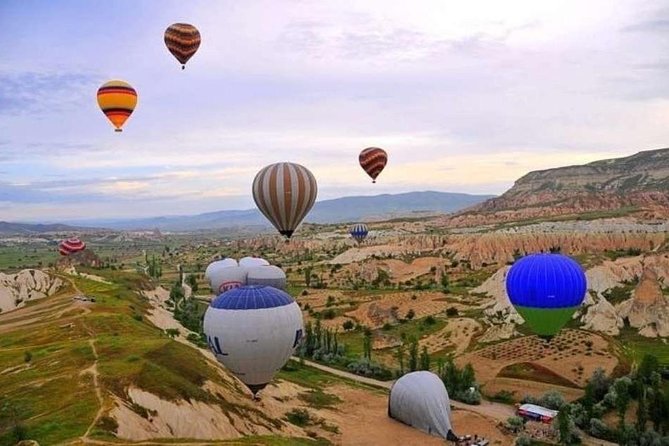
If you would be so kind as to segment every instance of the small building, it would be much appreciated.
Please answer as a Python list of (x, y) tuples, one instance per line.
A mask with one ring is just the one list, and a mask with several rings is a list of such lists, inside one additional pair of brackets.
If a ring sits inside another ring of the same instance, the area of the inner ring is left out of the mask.
[(524, 404), (518, 407), (517, 412), (518, 416), (528, 419), (545, 423), (551, 423), (558, 413), (558, 411), (550, 409), (540, 406), (532, 404)]

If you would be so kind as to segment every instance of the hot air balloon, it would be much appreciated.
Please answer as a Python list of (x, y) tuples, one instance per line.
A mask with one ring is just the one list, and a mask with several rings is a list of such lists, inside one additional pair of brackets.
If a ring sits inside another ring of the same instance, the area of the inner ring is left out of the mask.
[(242, 267), (267, 266), (271, 264), (266, 260), (258, 257), (244, 257), (239, 260), (239, 265)]
[[(215, 262), (207, 268), (208, 273), (205, 271), (205, 276), (209, 281), (213, 293), (217, 295), (234, 288), (242, 286), (246, 284), (247, 274), (246, 268), (241, 267), (235, 264), (227, 266), (223, 264)], [(226, 261), (218, 261), (222, 263)]]
[(373, 179), (373, 183), (375, 183), (378, 176), (382, 171), (386, 165), (388, 159), (387, 154), (382, 148), (370, 147), (361, 151), (359, 155), (359, 162), (364, 171)]
[(317, 183), (312, 173), (306, 168), (298, 164), (286, 162), (282, 162), (269, 165), (260, 170), (253, 181), (252, 191), (256, 205), (263, 214), (275, 227), (281, 234), (289, 238), (313, 206), (317, 195)]
[[(215, 261), (209, 264), (206, 269), (204, 275), (205, 280), (211, 283), (211, 278), (215, 271), (221, 268), (225, 267), (234, 266), (238, 266), (237, 260), (230, 258), (226, 258), (221, 260)], [(216, 290), (217, 295), (219, 290)]]
[(244, 286), (223, 293), (212, 301), (205, 314), (203, 328), (210, 348), (218, 360), (245, 384), (254, 395), (266, 386), (292, 355), (303, 335), (302, 311), (292, 297), (285, 292), (272, 287), (262, 286)]
[(508, 272), (506, 279), (506, 290), (512, 304), (536, 334), (549, 339), (557, 333), (571, 317), (575, 311), (583, 302), (587, 288), (586, 277), (580, 265), (574, 260), (562, 254), (540, 253), (526, 256), (515, 262)]
[(451, 441), (457, 441), (458, 437), (453, 431), (451, 420), (451, 411), (449, 395), (443, 381), (434, 373), (427, 371), (415, 371), (400, 377), (393, 385), (390, 391), (388, 406), (388, 416), (431, 435), (438, 436)]
[(359, 223), (354, 225), (350, 228), (349, 232), (353, 239), (359, 244), (363, 242), (366, 238), (368, 234), (368, 228), (366, 224), (362, 223)]
[(76, 238), (71, 238), (61, 241), (58, 246), (59, 253), (64, 256), (67, 256), (83, 250), (86, 248), (86, 244), (79, 239), (75, 237)]
[(192, 25), (184, 23), (176, 23), (169, 26), (166, 30), (164, 36), (164, 40), (167, 47), (170, 52), (182, 65), (182, 69), (185, 69), (185, 64), (197, 51), (201, 42), (201, 37), (199, 31)]
[(134, 88), (124, 81), (118, 80), (113, 80), (104, 84), (98, 89), (97, 96), (97, 101), (99, 106), (105, 115), (113, 123), (116, 132), (122, 132), (121, 128), (132, 113), (137, 103), (137, 94)]
[(260, 266), (248, 267), (247, 284), (250, 285), (262, 285), (271, 286), (278, 289), (285, 290), (286, 286), (286, 275), (280, 267), (272, 265), (262, 265)]

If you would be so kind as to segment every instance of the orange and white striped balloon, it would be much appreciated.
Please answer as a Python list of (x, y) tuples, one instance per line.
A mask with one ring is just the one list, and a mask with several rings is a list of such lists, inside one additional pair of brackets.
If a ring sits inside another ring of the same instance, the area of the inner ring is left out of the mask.
[(121, 132), (124, 124), (136, 107), (137, 101), (137, 93), (133, 87), (126, 82), (119, 80), (112, 80), (102, 85), (97, 92), (97, 100), (98, 104), (105, 115), (113, 124), (116, 132)]
[(298, 164), (286, 162), (282, 162), (269, 165), (260, 170), (253, 181), (252, 192), (257, 207), (282, 235), (290, 238), (297, 227), (303, 220), (314, 204), (317, 194), (317, 185), (315, 177), (307, 168)]

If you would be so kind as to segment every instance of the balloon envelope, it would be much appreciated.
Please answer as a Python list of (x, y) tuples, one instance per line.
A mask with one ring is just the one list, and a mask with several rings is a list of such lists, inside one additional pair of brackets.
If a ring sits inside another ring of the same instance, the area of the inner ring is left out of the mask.
[(294, 352), (303, 334), (302, 312), (292, 297), (283, 291), (271, 287), (259, 286), (245, 286), (225, 292), (213, 300), (205, 313), (203, 329), (211, 349), (219, 361), (244, 383), (255, 394), (269, 383)]
[(359, 155), (359, 162), (364, 171), (372, 178), (374, 182), (386, 165), (388, 158), (387, 154), (383, 149), (374, 147), (363, 149)]
[(99, 106), (105, 115), (112, 123), (118, 132), (135, 109), (137, 102), (137, 94), (134, 88), (126, 82), (119, 80), (113, 80), (104, 84), (98, 89), (97, 96), (97, 101)]
[(349, 231), (350, 234), (354, 240), (359, 243), (363, 242), (366, 238), (368, 234), (368, 228), (366, 224), (360, 223), (352, 226)]
[(508, 272), (506, 279), (506, 290), (510, 300), (514, 307), (537, 335), (551, 337), (559, 331), (583, 302), (587, 287), (586, 277), (580, 265), (571, 258), (561, 254), (540, 253), (526, 256), (515, 262)]
[(295, 163), (282, 162), (267, 166), (260, 170), (254, 179), (252, 189), (254, 200), (259, 209), (281, 234), (289, 238), (313, 206), (317, 195), (317, 184), (313, 175), (307, 168)]
[(244, 267), (267, 266), (271, 264), (266, 260), (258, 257), (244, 257), (239, 260), (239, 265), (243, 267)]
[(61, 241), (58, 246), (59, 252), (61, 255), (66, 256), (83, 250), (87, 247), (85, 243), (79, 239), (75, 237), (75, 238), (66, 239)]
[(273, 265), (266, 265), (262, 266), (248, 267), (247, 284), (250, 285), (261, 285), (270, 286), (278, 289), (285, 290), (286, 288), (286, 275), (282, 269)]
[(211, 269), (209, 273), (209, 282), (213, 293), (217, 295), (234, 288), (242, 286), (246, 284), (247, 272), (245, 268), (238, 266), (218, 266)]
[(170, 52), (182, 65), (182, 70), (186, 63), (197, 51), (201, 43), (201, 37), (197, 28), (192, 25), (184, 23), (176, 23), (169, 26), (166, 30), (164, 36), (164, 40), (167, 47)]

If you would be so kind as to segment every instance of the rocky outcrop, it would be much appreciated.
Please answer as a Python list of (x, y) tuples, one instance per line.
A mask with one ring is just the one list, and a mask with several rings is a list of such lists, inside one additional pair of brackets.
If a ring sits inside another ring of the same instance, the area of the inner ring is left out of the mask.
[(0, 310), (4, 312), (12, 310), (23, 306), (29, 301), (43, 298), (52, 295), (62, 288), (64, 284), (61, 279), (53, 277), (41, 270), (27, 269), (14, 274), (6, 274), (0, 273)]
[(638, 329), (640, 335), (648, 337), (665, 337), (669, 336), (669, 299), (663, 295), (657, 273), (651, 268), (644, 268), (640, 281), (635, 290), (632, 298), (619, 305), (618, 312), (622, 318), (626, 318), (631, 327)]
[(582, 328), (603, 333), (614, 336), (618, 335), (621, 329), (624, 325), (623, 318), (618, 315), (614, 306), (603, 297), (595, 294), (594, 297), (588, 293), (588, 300), (592, 303), (586, 306), (585, 312), (580, 319), (583, 324)]

